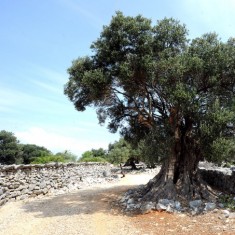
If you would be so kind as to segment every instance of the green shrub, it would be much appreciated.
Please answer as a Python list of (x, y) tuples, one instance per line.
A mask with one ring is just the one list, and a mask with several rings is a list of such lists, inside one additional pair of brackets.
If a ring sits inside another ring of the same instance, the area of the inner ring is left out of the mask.
[(32, 163), (33, 164), (43, 164), (51, 162), (65, 162), (65, 161), (64, 157), (55, 155), (50, 155), (48, 156), (44, 156), (36, 158)]
[(79, 159), (79, 162), (107, 162), (107, 160), (101, 157), (81, 157), (83, 158)]
[(230, 209), (234, 211), (235, 209), (235, 200), (234, 195), (222, 194), (219, 198), (219, 202), (223, 203), (225, 207)]

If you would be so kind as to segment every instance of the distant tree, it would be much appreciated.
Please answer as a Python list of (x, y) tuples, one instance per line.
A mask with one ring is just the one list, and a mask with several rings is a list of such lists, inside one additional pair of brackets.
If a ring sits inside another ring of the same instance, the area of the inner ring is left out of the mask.
[(107, 160), (101, 157), (89, 157), (83, 158), (83, 157), (79, 159), (79, 162), (107, 162)]
[(29, 164), (34, 161), (35, 161), (36, 158), (40, 157), (49, 156), (47, 155), (52, 155), (51, 151), (47, 149), (44, 147), (39, 146), (32, 144), (23, 144), (25, 145), (21, 145), (22, 154), (23, 164)]
[(107, 151), (102, 148), (98, 148), (100, 149), (92, 149), (91, 151), (93, 156), (96, 157), (100, 157), (105, 158), (107, 153), (105, 152)]
[(60, 157), (64, 158), (65, 162), (76, 162), (77, 158), (77, 156), (69, 151), (67, 150), (63, 151), (65, 152), (60, 152), (56, 153), (55, 157), (56, 156), (62, 156)]
[(79, 160), (79, 162), (107, 162), (106, 156), (104, 155), (106, 151), (101, 148), (97, 150), (93, 149), (90, 151), (88, 151), (84, 152)]
[(0, 163), (3, 164), (19, 164), (22, 162), (20, 146), (19, 147), (19, 142), (12, 132), (8, 132), (4, 130), (0, 131)]
[[(226, 42), (222, 42), (215, 33), (206, 34), (201, 37), (190, 40), (187, 37), (188, 32), (185, 26), (176, 20), (166, 18), (152, 25), (151, 20), (139, 15), (135, 17), (125, 17), (121, 12), (117, 12), (108, 26), (104, 27), (99, 38), (90, 46), (93, 50), (93, 55), (77, 59), (68, 70), (70, 77), (65, 87), (65, 93), (74, 104), (78, 111), (83, 111), (88, 107), (92, 106), (96, 108), (100, 124), (108, 120), (108, 127), (112, 133), (119, 129), (122, 135), (138, 142), (142, 140), (151, 143), (150, 147), (154, 147), (151, 151), (156, 160), (161, 160), (162, 166), (160, 173), (142, 190), (141, 200), (148, 200), (155, 201), (161, 198), (175, 199), (182, 198), (186, 200), (195, 199), (209, 199), (212, 195), (208, 187), (201, 179), (198, 169), (199, 160), (206, 159), (218, 163), (235, 155), (235, 140), (234, 136), (235, 122), (234, 96), (235, 90), (235, 39), (231, 38)], [(152, 141), (149, 136), (153, 137)]]
[(54, 155), (50, 155), (48, 156), (43, 156), (35, 158), (35, 160), (30, 163), (35, 164), (44, 164), (52, 162), (59, 162), (64, 163), (65, 161), (64, 157), (59, 155), (58, 156)]
[(122, 138), (120, 140), (113, 143), (114, 144), (109, 144), (107, 158), (110, 163), (116, 164), (125, 163), (126, 165), (130, 165), (134, 168), (132, 169), (136, 169), (135, 162), (136, 164), (139, 160), (140, 158), (140, 153), (138, 150), (138, 149), (133, 148), (130, 143), (129, 143)]
[(94, 157), (92, 151), (85, 151), (82, 155), (80, 159), (89, 158), (90, 157)]

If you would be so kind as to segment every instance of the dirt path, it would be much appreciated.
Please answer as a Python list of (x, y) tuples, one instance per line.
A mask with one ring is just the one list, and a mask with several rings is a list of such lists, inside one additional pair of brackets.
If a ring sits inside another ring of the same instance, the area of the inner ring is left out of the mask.
[(152, 176), (143, 174), (141, 175), (128, 175), (119, 182), (114, 184), (104, 185), (94, 188), (79, 191), (75, 193), (40, 199), (32, 199), (22, 202), (23, 201), (9, 203), (0, 208), (0, 235), (76, 235), (130, 235), (135, 234), (144, 235), (167, 234), (235, 234), (235, 220), (218, 219), (218, 213), (212, 213), (205, 215), (190, 217), (183, 214), (175, 215), (164, 213), (154, 212), (146, 215), (130, 216), (121, 213), (115, 208), (111, 206), (111, 202), (115, 200), (128, 189), (138, 184), (147, 183)]

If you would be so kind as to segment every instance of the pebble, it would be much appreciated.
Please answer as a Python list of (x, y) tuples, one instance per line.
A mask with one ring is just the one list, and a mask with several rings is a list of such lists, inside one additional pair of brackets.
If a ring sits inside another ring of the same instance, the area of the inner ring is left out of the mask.
[(229, 215), (230, 220), (231, 219), (235, 219), (235, 212), (231, 213)]

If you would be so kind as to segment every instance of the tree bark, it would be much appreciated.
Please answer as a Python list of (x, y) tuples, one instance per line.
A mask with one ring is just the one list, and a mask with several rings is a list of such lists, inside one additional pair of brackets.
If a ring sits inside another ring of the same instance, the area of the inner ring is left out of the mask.
[(198, 165), (200, 158), (200, 152), (198, 146), (196, 142), (192, 136), (192, 121), (187, 117), (182, 121), (178, 120), (174, 126), (174, 134), (172, 147), (171, 156), (163, 162), (162, 167), (158, 175), (157, 175), (146, 185), (141, 194), (142, 199), (145, 201), (157, 201), (165, 198), (175, 200), (184, 200), (186, 201), (200, 199), (213, 199), (214, 195), (210, 193), (210, 191), (206, 184), (201, 178), (198, 172)]
[(132, 167), (131, 170), (138, 170), (137, 166), (136, 168), (136, 163), (138, 163), (138, 160), (136, 158), (132, 157), (130, 157), (126, 162), (124, 166), (131, 166)]

